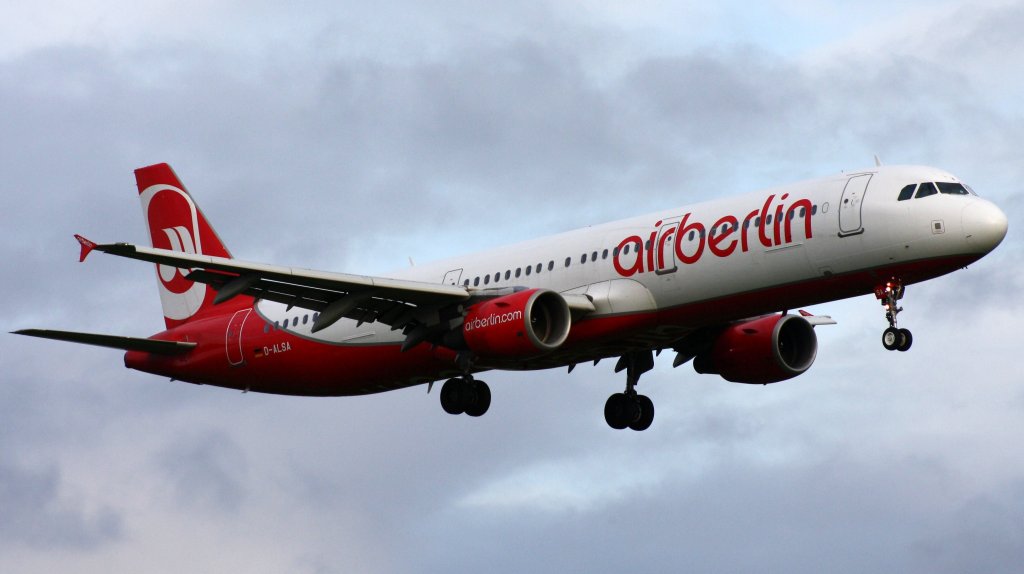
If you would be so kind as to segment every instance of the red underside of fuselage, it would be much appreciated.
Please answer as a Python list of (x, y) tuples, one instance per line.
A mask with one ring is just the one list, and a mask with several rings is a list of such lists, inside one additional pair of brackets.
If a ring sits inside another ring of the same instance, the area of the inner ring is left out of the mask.
[[(228, 364), (225, 335), (229, 315), (210, 317), (154, 336), (166, 340), (187, 340), (199, 343), (195, 350), (181, 357), (166, 357), (131, 351), (124, 356), (127, 367), (188, 382), (275, 394), (317, 396), (338, 396), (377, 393), (459, 375), (453, 350), (423, 344), (403, 353), (398, 345), (327, 344), (273, 329), (264, 334), (264, 324), (254, 312), (246, 322), (241, 335), (243, 357), (239, 365)], [(495, 368), (522, 370), (552, 368), (619, 354), (631, 348), (661, 347), (695, 328), (872, 293), (876, 287), (894, 277), (910, 284), (940, 276), (975, 262), (982, 255), (972, 254), (911, 262), (784, 285), (686, 304), (653, 312), (595, 317), (574, 323), (568, 339), (558, 351), (534, 360), (480, 364), (480, 370)]]

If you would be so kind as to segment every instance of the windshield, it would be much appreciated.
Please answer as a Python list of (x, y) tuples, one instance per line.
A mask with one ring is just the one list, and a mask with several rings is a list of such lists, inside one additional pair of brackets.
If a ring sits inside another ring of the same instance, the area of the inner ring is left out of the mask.
[(971, 188), (960, 183), (952, 182), (925, 182), (918, 184), (911, 184), (906, 186), (902, 189), (897, 197), (898, 201), (902, 201), (930, 196), (938, 193), (950, 195), (977, 195)]

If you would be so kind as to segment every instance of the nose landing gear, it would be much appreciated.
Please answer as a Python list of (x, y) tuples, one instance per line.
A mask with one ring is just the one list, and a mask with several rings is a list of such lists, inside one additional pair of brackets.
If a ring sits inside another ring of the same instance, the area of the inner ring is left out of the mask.
[(883, 331), (882, 339), (883, 347), (890, 351), (897, 350), (903, 352), (908, 351), (914, 341), (911, 332), (907, 329), (898, 327), (896, 317), (903, 309), (897, 306), (897, 301), (903, 297), (905, 288), (899, 280), (893, 279), (875, 289), (875, 297), (880, 300), (882, 306), (886, 308), (886, 318), (890, 326)]

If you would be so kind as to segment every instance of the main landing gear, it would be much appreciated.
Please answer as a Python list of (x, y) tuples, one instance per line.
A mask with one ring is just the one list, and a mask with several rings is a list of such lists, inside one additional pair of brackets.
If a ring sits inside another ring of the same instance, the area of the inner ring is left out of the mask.
[(462, 377), (450, 379), (444, 383), (440, 392), (440, 400), (442, 408), (449, 414), (456, 415), (464, 413), (473, 417), (478, 417), (486, 413), (490, 405), (491, 399), (491, 393), (489, 387), (485, 382), (476, 380), (469, 374)]
[(627, 373), (627, 382), (625, 392), (612, 394), (606, 402), (604, 413), (607, 424), (613, 429), (620, 430), (628, 427), (636, 431), (646, 430), (652, 424), (654, 416), (654, 404), (647, 396), (637, 394), (635, 387), (641, 374), (653, 368), (653, 353), (649, 351), (634, 351), (622, 356), (616, 367), (616, 372), (626, 369)]
[(912, 333), (906, 328), (898, 328), (896, 316), (904, 309), (897, 306), (897, 301), (903, 297), (905, 289), (900, 281), (893, 279), (875, 290), (875, 295), (881, 302), (882, 306), (886, 308), (886, 317), (890, 326), (883, 331), (882, 342), (885, 349), (890, 351), (897, 350), (903, 352), (909, 350), (913, 341)]

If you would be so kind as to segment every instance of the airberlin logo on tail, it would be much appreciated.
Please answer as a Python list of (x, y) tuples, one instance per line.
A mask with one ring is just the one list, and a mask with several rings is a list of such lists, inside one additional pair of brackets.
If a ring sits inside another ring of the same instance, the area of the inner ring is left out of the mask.
[[(154, 247), (189, 254), (202, 254), (202, 249), (197, 208), (189, 196), (182, 190), (172, 185), (156, 184), (145, 189), (140, 195), (143, 211)], [(184, 320), (195, 314), (203, 304), (207, 294), (207, 285), (187, 280), (185, 274), (189, 271), (170, 266), (157, 264), (161, 300), (165, 317), (175, 320)]]
[(812, 202), (805, 198), (786, 204), (789, 194), (783, 194), (775, 205), (775, 194), (768, 196), (761, 208), (752, 210), (741, 219), (733, 215), (722, 216), (708, 228), (689, 213), (682, 216), (678, 222), (657, 221), (647, 239), (634, 234), (622, 240), (614, 250), (613, 265), (619, 275), (629, 277), (638, 273), (675, 271), (677, 262), (686, 265), (696, 264), (707, 253), (714, 257), (727, 258), (737, 251), (748, 252), (756, 240), (766, 249), (794, 243), (793, 222), (802, 218), (805, 239), (812, 239)]
[[(196, 254), (197, 250), (190, 231), (185, 226), (176, 226), (171, 228), (165, 228), (161, 231), (166, 235), (170, 245), (170, 250), (189, 254)], [(173, 292), (177, 293), (180, 291), (175, 288), (175, 283), (182, 283), (181, 279), (189, 283), (184, 277), (179, 268), (163, 265), (158, 265), (158, 271), (164, 285)]]

